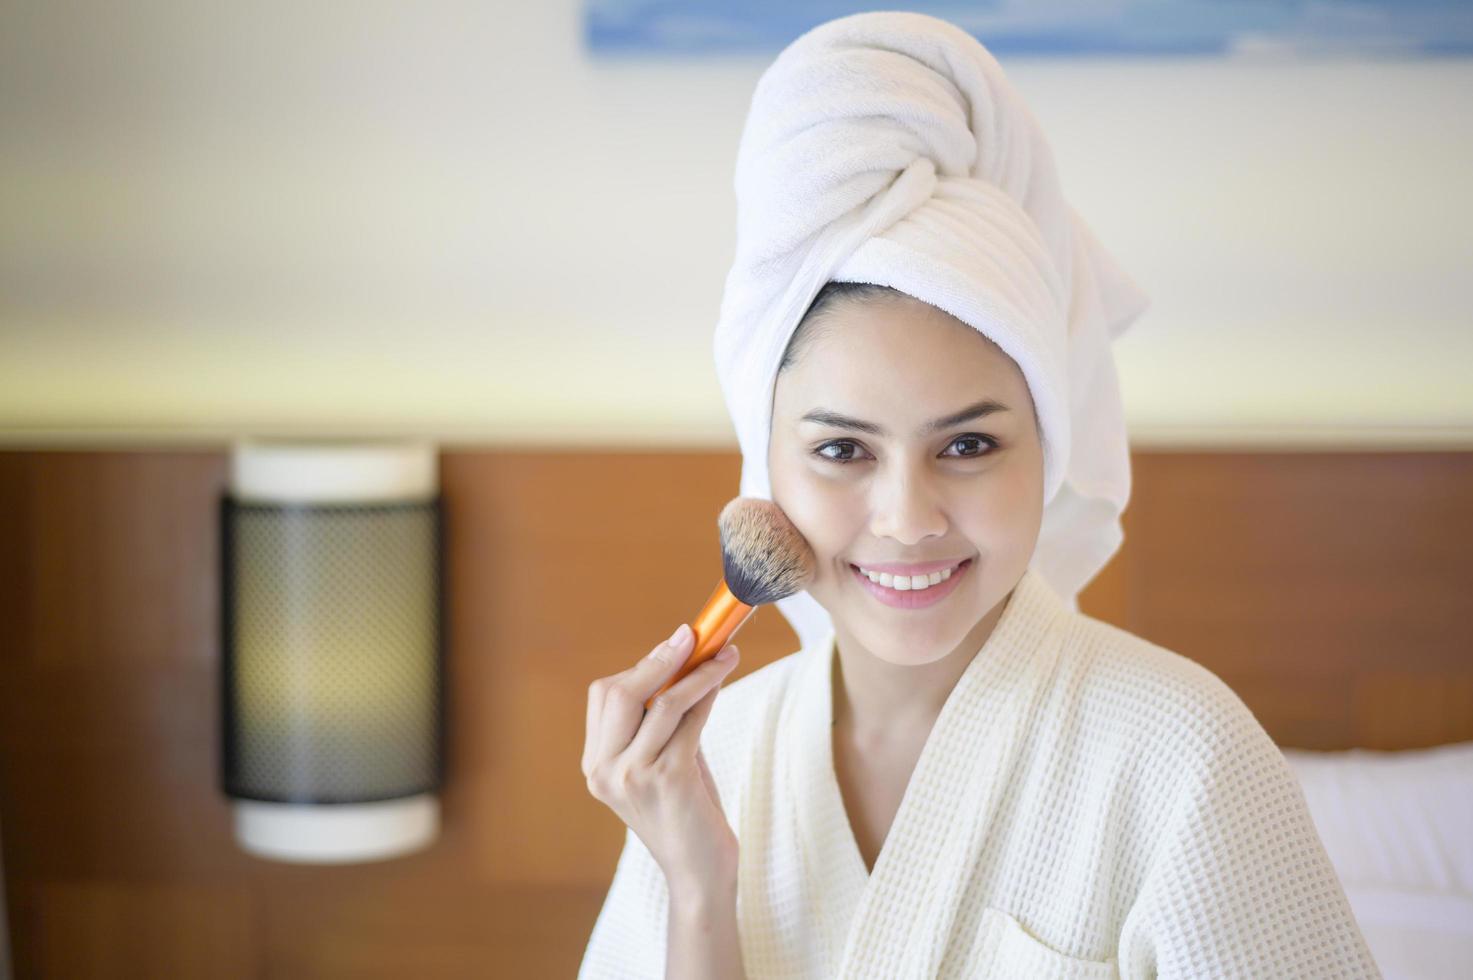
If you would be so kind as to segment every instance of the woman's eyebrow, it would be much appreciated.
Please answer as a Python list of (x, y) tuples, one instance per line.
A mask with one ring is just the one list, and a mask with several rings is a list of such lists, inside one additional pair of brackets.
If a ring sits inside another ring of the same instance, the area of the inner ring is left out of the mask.
[[(1010, 411), (1009, 407), (989, 398), (926, 424), (920, 431), (920, 435), (928, 435), (993, 413)], [(861, 420), (828, 409), (818, 408), (802, 416), (801, 421), (811, 421), (825, 426), (862, 432), (882, 437), (888, 436), (887, 430), (875, 423)]]

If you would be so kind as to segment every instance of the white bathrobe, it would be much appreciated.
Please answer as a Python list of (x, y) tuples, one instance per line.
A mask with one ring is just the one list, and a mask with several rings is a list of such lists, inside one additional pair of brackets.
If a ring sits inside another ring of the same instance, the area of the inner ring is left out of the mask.
[[(749, 978), (1102, 978), (1113, 977), (1374, 978), (1380, 976), (1286, 761), (1246, 706), (1215, 674), (1180, 655), (1070, 609), (1031, 568), (1014, 591), (993, 633), (960, 678), (934, 724), (872, 873), (867, 872), (848, 822), (832, 763), (833, 636), (729, 683), (718, 695), (701, 741), (740, 847), (737, 918), (746, 973)], [(588, 943), (579, 978), (663, 978), (669, 893), (662, 873), (639, 838), (628, 831), (610, 890)]]

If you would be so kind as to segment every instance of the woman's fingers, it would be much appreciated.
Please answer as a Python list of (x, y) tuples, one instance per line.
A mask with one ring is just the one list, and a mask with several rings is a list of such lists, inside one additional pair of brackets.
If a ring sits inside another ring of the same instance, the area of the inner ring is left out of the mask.
[(675, 726), (675, 732), (664, 745), (664, 749), (655, 759), (655, 764), (667, 759), (694, 759), (701, 771), (701, 776), (711, 791), (711, 799), (721, 800), (716, 791), (716, 783), (706, 766), (706, 758), (701, 753), (701, 733), (706, 727), (706, 720), (710, 715), (722, 686), (718, 684), (686, 713), (680, 724)]
[[(693, 632), (686, 623), (682, 625), (671, 638), (658, 646), (631, 668), (604, 680), (600, 707), (597, 711), (595, 742), (589, 766), (596, 766), (624, 751), (636, 734), (645, 715), (644, 702), (670, 678), (686, 660), (693, 646)], [(594, 715), (594, 708), (590, 707), (590, 720)]]
[(713, 658), (704, 663), (660, 695), (655, 701), (627, 749), (628, 761), (635, 765), (648, 765), (664, 752), (681, 725), (700, 727), (709, 711), (720, 683), (736, 665), (737, 659), (727, 662)]
[(726, 646), (730, 658), (700, 663), (676, 681), (673, 675), (688, 662), (695, 641), (687, 627), (637, 664), (618, 675), (597, 679), (590, 686), (587, 720), (590, 730), (585, 746), (585, 767), (589, 793), (614, 811), (644, 844), (667, 877), (696, 882), (730, 875), (738, 843), (722, 807), (713, 777), (699, 753), (699, 739), (723, 680), (737, 663), (735, 646)]

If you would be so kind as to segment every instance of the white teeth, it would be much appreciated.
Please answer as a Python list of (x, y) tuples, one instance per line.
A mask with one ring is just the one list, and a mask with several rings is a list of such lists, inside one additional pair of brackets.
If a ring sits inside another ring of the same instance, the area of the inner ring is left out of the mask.
[(950, 568), (924, 575), (904, 576), (895, 576), (889, 573), (871, 571), (860, 568), (861, 573), (866, 575), (871, 581), (897, 591), (917, 591), (926, 589), (948, 579), (954, 570)]

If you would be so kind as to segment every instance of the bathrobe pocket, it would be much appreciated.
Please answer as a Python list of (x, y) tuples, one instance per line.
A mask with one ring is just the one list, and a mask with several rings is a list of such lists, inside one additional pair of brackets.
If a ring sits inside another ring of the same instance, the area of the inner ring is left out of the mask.
[(981, 980), (1114, 980), (1118, 975), (1116, 959), (1092, 960), (1070, 956), (1051, 947), (1029, 933), (1014, 916), (998, 908), (990, 907), (983, 911), (981, 926), (972, 964), (963, 975)]

